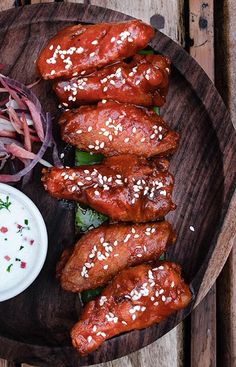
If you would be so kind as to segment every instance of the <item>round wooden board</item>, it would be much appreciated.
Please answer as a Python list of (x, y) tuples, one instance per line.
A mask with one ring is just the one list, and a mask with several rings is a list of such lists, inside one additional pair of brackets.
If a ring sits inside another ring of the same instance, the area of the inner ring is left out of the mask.
[[(14, 299), (0, 303), (0, 356), (6, 359), (44, 366), (70, 367), (90, 365), (118, 358), (145, 346), (162, 336), (183, 319), (210, 288), (220, 271), (231, 248), (235, 234), (235, 218), (228, 210), (231, 204), (231, 211), (235, 201), (231, 200), (234, 192), (235, 172), (235, 133), (227, 111), (217, 91), (199, 65), (177, 44), (158, 31), (151, 45), (156, 50), (171, 57), (173, 64), (173, 70), (169, 95), (162, 114), (170, 126), (181, 133), (180, 148), (172, 159), (171, 168), (176, 180), (174, 195), (174, 199), (178, 206), (176, 211), (167, 216), (178, 233), (178, 241), (168, 254), (170, 259), (182, 264), (185, 278), (190, 283), (195, 297), (188, 309), (182, 311), (160, 324), (144, 330), (127, 333), (109, 340), (96, 352), (82, 359), (70, 346), (69, 331), (78, 318), (82, 308), (78, 296), (62, 291), (55, 277), (55, 266), (63, 248), (72, 244), (74, 240), (74, 204), (66, 204), (50, 198), (44, 191), (40, 182), (40, 169), (36, 170), (33, 182), (24, 189), (40, 209), (45, 219), (49, 235), (49, 251), (46, 263), (40, 275), (31, 287)], [(46, 41), (62, 27), (78, 22), (90, 23), (120, 21), (130, 18), (126, 15), (110, 10), (93, 6), (85, 6), (78, 4), (40, 4), (4, 12), (0, 14), (0, 62), (7, 65), (4, 72), (24, 83), (35, 81), (36, 72), (34, 61)], [(49, 82), (41, 82), (34, 90), (46, 110), (57, 116), (57, 104)], [(195, 232), (189, 230), (190, 225), (194, 226)]]

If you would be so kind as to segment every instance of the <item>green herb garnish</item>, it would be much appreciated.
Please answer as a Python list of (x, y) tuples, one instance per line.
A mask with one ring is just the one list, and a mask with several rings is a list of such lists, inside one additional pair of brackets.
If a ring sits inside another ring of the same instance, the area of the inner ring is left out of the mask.
[(153, 109), (153, 111), (157, 113), (159, 116), (160, 114), (160, 107), (156, 106), (154, 106)]
[(159, 258), (159, 260), (164, 261), (162, 260), (166, 260), (166, 253), (163, 253)]
[(28, 219), (25, 219), (24, 222), (24, 224), (28, 226), (29, 222)]
[(12, 268), (13, 264), (10, 264), (6, 269), (7, 272), (10, 272), (11, 270), (11, 266)]
[[(95, 228), (99, 226), (105, 221), (108, 219), (105, 215), (101, 214), (90, 208), (86, 206), (80, 205), (78, 203), (76, 213), (76, 225), (78, 229), (82, 232), (85, 232), (90, 229)], [(103, 155), (101, 154), (91, 154), (87, 152), (81, 151), (77, 149), (75, 154), (76, 166), (87, 165), (91, 165), (101, 163), (103, 159)]]
[(95, 298), (100, 295), (105, 287), (99, 287), (97, 288), (92, 290), (88, 290), (81, 292), (81, 298), (83, 303), (87, 303)]
[(76, 217), (76, 225), (81, 232), (85, 232), (90, 229), (99, 227), (100, 225), (108, 219), (105, 215), (101, 214), (90, 208), (78, 204), (77, 206)]
[(87, 152), (81, 151), (77, 149), (75, 155), (75, 160), (76, 166), (86, 165), (90, 165), (100, 163), (103, 159), (103, 155), (98, 153), (91, 154)]
[(7, 196), (6, 199), (6, 201), (2, 201), (4, 200), (0, 199), (0, 210), (3, 209), (5, 209), (9, 211), (9, 206), (10, 208), (11, 202), (9, 200), (9, 196)]
[(142, 55), (147, 55), (152, 54), (150, 55), (154, 54), (154, 51), (150, 49), (143, 49), (145, 50), (140, 50), (138, 53)]

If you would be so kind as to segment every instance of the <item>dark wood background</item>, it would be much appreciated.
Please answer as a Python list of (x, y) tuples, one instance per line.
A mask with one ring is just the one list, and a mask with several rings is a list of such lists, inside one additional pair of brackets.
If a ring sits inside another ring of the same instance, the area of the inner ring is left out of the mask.
[[(233, 0), (223, 2), (217, 1), (214, 5), (213, 1), (188, 1), (172, 0), (163, 5), (163, 1), (135, 1), (135, 7), (132, 1), (121, 2), (115, 1), (104, 1), (90, 1), (94, 4), (106, 6), (152, 22), (156, 26), (185, 47), (197, 60), (216, 84), (225, 101), (229, 106), (233, 120), (235, 120), (235, 90), (236, 82), (232, 67), (235, 62), (236, 47), (233, 42), (233, 34), (236, 30), (232, 19), (236, 14), (236, 6)], [(160, 367), (198, 366), (202, 367), (219, 365), (227, 367), (236, 366), (236, 319), (235, 312), (236, 296), (234, 287), (236, 283), (235, 274), (236, 265), (234, 248), (220, 277), (206, 297), (187, 320), (186, 322), (152, 345), (128, 357), (106, 364), (112, 366), (129, 366), (136, 367), (141, 366), (152, 367), (158, 359)], [(2, 0), (0, 4), (0, 10), (9, 8), (15, 5), (20, 5), (20, 1), (14, 1)], [(2, 365), (11, 366), (11, 363), (2, 361)], [(36, 3), (41, 1), (30, 1)]]

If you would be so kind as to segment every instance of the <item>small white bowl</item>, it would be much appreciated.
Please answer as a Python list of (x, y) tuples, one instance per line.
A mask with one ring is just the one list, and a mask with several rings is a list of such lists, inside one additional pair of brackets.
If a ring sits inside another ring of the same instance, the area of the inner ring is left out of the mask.
[[(12, 227), (11, 219), (15, 221), (14, 226), (17, 223), (21, 223), (25, 220), (19, 217), (20, 210), (25, 211), (27, 218), (30, 218), (29, 227), (31, 226), (34, 235), (35, 242), (33, 246), (29, 246), (30, 241), (26, 235), (32, 230), (25, 226), (26, 230), (19, 235), (15, 231), (9, 229), (9, 243), (5, 240), (3, 232), (0, 233), (1, 237), (2, 247), (0, 247), (0, 302), (11, 298), (19, 294), (32, 284), (40, 272), (46, 259), (48, 244), (48, 238), (45, 223), (40, 212), (36, 206), (25, 194), (9, 185), (0, 183), (0, 198), (8, 196), (15, 202), (15, 214), (13, 211), (11, 216), (6, 208), (0, 210), (0, 231), (2, 228), (5, 232), (4, 220), (8, 221)], [(4, 254), (8, 250), (13, 253), (11, 260), (8, 260)], [(21, 260), (17, 260), (15, 259), (22, 256), (27, 258), (27, 264), (23, 265)], [(22, 251), (18, 248), (21, 241), (27, 241)], [(6, 270), (12, 261), (13, 263), (12, 268), (10, 268), (10, 272)], [(13, 241), (11, 236), (15, 236), (17, 240)], [(26, 266), (26, 269), (22, 269), (22, 266)], [(19, 212), (17, 216), (17, 209), (19, 209)], [(15, 277), (13, 273), (16, 270)], [(14, 220), (14, 214), (16, 218)]]

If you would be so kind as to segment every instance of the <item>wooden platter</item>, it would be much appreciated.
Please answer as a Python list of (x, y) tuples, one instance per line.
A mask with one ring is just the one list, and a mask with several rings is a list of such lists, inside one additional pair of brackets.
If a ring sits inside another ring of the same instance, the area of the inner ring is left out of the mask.
[[(236, 142), (235, 133), (227, 111), (217, 91), (199, 65), (177, 44), (159, 32), (151, 44), (154, 49), (171, 57), (173, 65), (170, 91), (162, 114), (170, 126), (181, 133), (181, 143), (178, 151), (172, 159), (171, 168), (176, 180), (174, 199), (178, 206), (175, 212), (167, 216), (178, 233), (178, 241), (168, 254), (170, 259), (182, 264), (185, 278), (191, 285), (194, 295), (194, 299), (190, 306), (159, 325), (140, 331), (136, 331), (116, 337), (107, 342), (96, 352), (82, 359), (70, 346), (69, 330), (79, 317), (81, 306), (78, 296), (62, 291), (55, 277), (55, 266), (63, 248), (74, 243), (74, 207), (72, 203), (59, 202), (49, 197), (44, 191), (40, 182), (40, 169), (35, 170), (33, 181), (23, 189), (40, 209), (45, 219), (49, 236), (49, 251), (45, 265), (40, 275), (30, 288), (12, 300), (0, 303), (0, 357), (19, 362), (26, 362), (41, 366), (73, 367), (89, 365), (114, 359), (134, 351), (154, 341), (170, 330), (187, 315), (210, 288), (220, 271), (232, 246), (235, 235), (235, 215), (229, 214), (234, 211), (236, 201), (233, 197), (235, 186), (235, 150)], [(126, 20), (129, 16), (110, 10), (88, 5), (56, 3), (58, 4), (39, 4), (0, 13), (0, 63), (7, 65), (4, 72), (10, 76), (26, 84), (35, 80), (36, 72), (34, 61), (45, 42), (62, 27), (79, 22), (90, 23)], [(50, 111), (56, 120), (58, 113), (57, 104), (49, 82), (42, 82), (33, 89), (41, 101), (45, 110)], [(195, 232), (190, 231), (189, 226), (194, 226)]]

